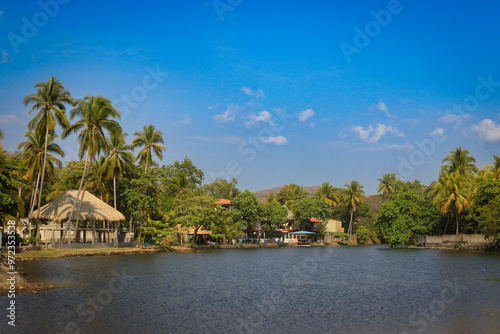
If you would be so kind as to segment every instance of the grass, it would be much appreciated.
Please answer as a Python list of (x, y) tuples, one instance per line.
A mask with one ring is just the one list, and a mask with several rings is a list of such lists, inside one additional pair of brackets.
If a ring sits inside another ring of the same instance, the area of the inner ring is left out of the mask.
[[(155, 252), (159, 250), (153, 248), (145, 249), (133, 247), (123, 248), (111, 248), (89, 248), (57, 249), (45, 249), (38, 251), (34, 251), (21, 253), (17, 253), (15, 257), (17, 260), (28, 259), (53, 258), (59, 258), (71, 256), (101, 255), (124, 254), (128, 254), (140, 252), (142, 253), (151, 252)], [(2, 255), (6, 256), (7, 252)]]

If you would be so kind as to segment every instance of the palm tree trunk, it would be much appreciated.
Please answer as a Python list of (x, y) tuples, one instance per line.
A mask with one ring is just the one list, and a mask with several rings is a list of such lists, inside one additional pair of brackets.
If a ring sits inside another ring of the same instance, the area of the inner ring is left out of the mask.
[(459, 233), (459, 225), (458, 214), (458, 210), (456, 210), (456, 235), (460, 234)]
[[(76, 221), (75, 226), (75, 235), (76, 235), (78, 230), (79, 216), (80, 214), (83, 201), (83, 200), (88, 182), (88, 179), (90, 172), (92, 161), (92, 155), (89, 160), (89, 165), (87, 170), (87, 174), (85, 178), (85, 183), (83, 189), (79, 206), (77, 213)], [(75, 242), (76, 244), (76, 240), (75, 238)]]
[(114, 208), (117, 209), (116, 191), (116, 177), (113, 177), (113, 181), (114, 195)]
[(444, 236), (446, 233), (447, 229), (450, 219), (450, 215), (448, 212), (447, 217), (447, 222), (445, 226), (445, 228), (443, 234)]
[(48, 144), (48, 139), (49, 131), (48, 124), (46, 128), (46, 129), (44, 149), (44, 160), (42, 170), (41, 181), (38, 200), (38, 212), (37, 219), (35, 227), (35, 237), (39, 238), (38, 237), (39, 231), (38, 227), (40, 219), (40, 211), (42, 195), (44, 179), (46, 167), (47, 156)]
[(31, 220), (35, 205), (35, 204), (37, 200), (37, 192), (39, 185), (41, 173), (39, 170), (37, 177), (36, 184), (35, 182), (35, 187), (32, 194), (32, 199), (30, 205), (30, 210), (28, 216), (29, 220), (30, 218)]
[(84, 180), (87, 169), (87, 166), (89, 158), (90, 150), (88, 150), (85, 162), (84, 169), (81, 180), (79, 189), (77, 195), (73, 204), (72, 210), (68, 220), (68, 224), (61, 238), (60, 242), (63, 243), (67, 232), (71, 227), (71, 220), (78, 201), (79, 199)]
[(352, 206), (351, 208), (350, 223), (349, 222), (348, 234), (352, 234), (352, 224), (353, 214), (354, 210)]

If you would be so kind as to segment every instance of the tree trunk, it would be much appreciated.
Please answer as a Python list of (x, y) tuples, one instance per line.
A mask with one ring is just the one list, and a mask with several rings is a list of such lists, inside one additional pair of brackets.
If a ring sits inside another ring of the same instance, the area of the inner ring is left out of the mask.
[(458, 215), (458, 211), (457, 209), (456, 216), (456, 235), (460, 234), (459, 233), (459, 224)]
[(447, 217), (447, 222), (445, 226), (445, 228), (443, 234), (444, 236), (446, 233), (447, 229), (450, 219), (450, 215), (448, 212)]
[(192, 237), (191, 244), (192, 246), (196, 245), (196, 241), (197, 235), (198, 230), (202, 227), (201, 226), (200, 224), (198, 227), (197, 226), (194, 232), (193, 239)]
[(113, 177), (113, 181), (114, 195), (114, 208), (117, 209), (117, 205), (116, 192), (116, 177)]
[(353, 214), (354, 210), (352, 206), (351, 208), (350, 223), (349, 222), (348, 234), (352, 234), (352, 224)]
[[(47, 124), (46, 128), (44, 154), (44, 160), (42, 170), (41, 181), (38, 200), (38, 210), (37, 219), (35, 227), (35, 237), (39, 238), (38, 237), (39, 231), (38, 224), (39, 226), (40, 216), (40, 211), (41, 203), (43, 188), (44, 178), (45, 174), (47, 157), (48, 143), (48, 139), (49, 129)], [(50, 109), (48, 112), (50, 113)]]
[[(87, 170), (87, 174), (85, 179), (85, 183), (83, 189), (79, 206), (77, 213), (76, 221), (75, 226), (75, 233), (77, 233), (79, 220), (79, 216), (80, 214), (83, 201), (86, 189), (88, 183), (88, 179), (90, 172), (92, 161), (92, 157), (90, 157), (89, 166)], [(75, 238), (75, 242), (76, 244), (76, 240)]]
[(66, 235), (67, 231), (71, 229), (71, 220), (73, 216), (74, 211), (78, 202), (83, 184), (85, 176), (87, 170), (87, 166), (89, 158), (90, 150), (88, 150), (85, 162), (84, 169), (81, 180), (79, 189), (77, 195), (73, 204), (72, 210), (68, 220), (68, 224), (61, 238), (61, 243), (63, 243)]
[(31, 220), (35, 205), (35, 204), (37, 200), (37, 192), (39, 185), (40, 180), (41, 172), (38, 172), (37, 180), (35, 184), (35, 188), (33, 192), (31, 204), (30, 202), (30, 210), (28, 216), (29, 220), (30, 218)]

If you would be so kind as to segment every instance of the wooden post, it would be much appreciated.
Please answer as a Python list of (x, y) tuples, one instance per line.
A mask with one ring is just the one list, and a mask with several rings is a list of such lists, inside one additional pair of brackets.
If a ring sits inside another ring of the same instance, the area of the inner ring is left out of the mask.
[(93, 221), (92, 224), (92, 243), (95, 243), (95, 221)]

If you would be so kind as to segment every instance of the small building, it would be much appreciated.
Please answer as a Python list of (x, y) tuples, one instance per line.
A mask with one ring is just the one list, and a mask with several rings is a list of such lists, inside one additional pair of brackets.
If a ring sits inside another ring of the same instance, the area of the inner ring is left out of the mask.
[(297, 245), (306, 245), (304, 246), (310, 245), (313, 241), (314, 243), (314, 237), (316, 234), (315, 232), (300, 230), (302, 231), (297, 231), (291, 232), (289, 233), (289, 237), (292, 243), (297, 243)]

